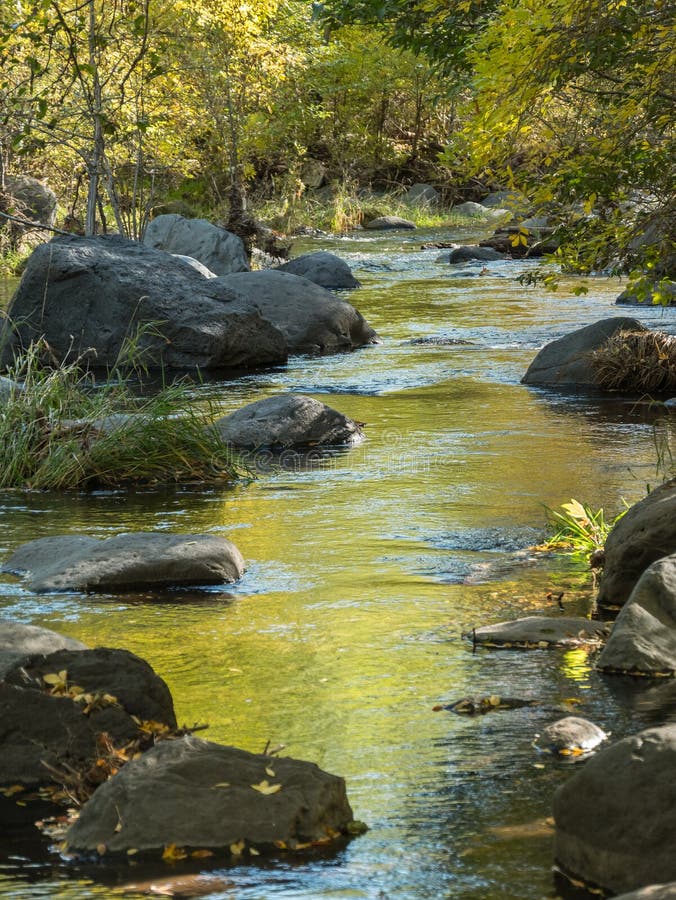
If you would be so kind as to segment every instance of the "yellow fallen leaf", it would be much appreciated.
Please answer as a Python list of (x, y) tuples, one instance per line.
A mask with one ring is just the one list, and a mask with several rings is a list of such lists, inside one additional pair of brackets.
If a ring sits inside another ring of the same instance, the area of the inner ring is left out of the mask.
[(500, 697), (496, 695), (492, 695), (488, 697), (488, 702), (490, 706), (492, 706), (496, 707), (500, 705)]
[(8, 798), (12, 796), (25, 790), (24, 786), (17, 784), (2, 789), (4, 796)]
[(107, 849), (106, 845), (104, 843), (100, 843), (96, 846), (96, 850), (99, 855), (103, 855), (106, 853)]
[(181, 860), (186, 859), (188, 854), (184, 849), (173, 843), (165, 846), (162, 856), (162, 858), (165, 862), (172, 863)]
[(266, 767), (265, 771), (267, 775), (271, 777), (275, 777), (275, 772), (272, 768), (268, 767)]
[(127, 855), (134, 855), (138, 853), (139, 852), (137, 848), (130, 848), (126, 851), (127, 853)]
[(250, 785), (251, 788), (265, 795), (270, 795), (279, 792), (282, 788), (282, 784), (271, 784), (265, 779), (258, 784), (254, 784)]
[(230, 845), (230, 851), (232, 855), (237, 856), (241, 856), (246, 846), (245, 840), (241, 840), (237, 842)]
[(230, 787), (230, 783), (226, 782), (221, 782), (213, 785), (212, 784), (212, 788), (225, 788)]
[(190, 856), (197, 859), (206, 858), (213, 856), (214, 852), (210, 850), (206, 849), (199, 849), (191, 852)]
[(255, 856), (260, 856), (260, 851), (253, 847), (249, 847), (249, 851), (250, 855)]
[(63, 670), (58, 673), (49, 673), (42, 676), (43, 681), (47, 684), (57, 685), (58, 684), (65, 684), (67, 680), (67, 670)]

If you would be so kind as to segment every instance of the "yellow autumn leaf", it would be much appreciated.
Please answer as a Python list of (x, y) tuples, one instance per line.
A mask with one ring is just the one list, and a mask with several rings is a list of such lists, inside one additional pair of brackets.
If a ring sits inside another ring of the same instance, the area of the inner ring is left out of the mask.
[(269, 776), (271, 777), (275, 777), (275, 771), (270, 767), (266, 767), (265, 769), (265, 773)]
[(102, 843), (98, 843), (96, 847), (96, 850), (99, 855), (105, 855), (107, 848), (106, 844)]
[(270, 795), (278, 792), (282, 789), (282, 784), (271, 784), (264, 778), (260, 783), (250, 785), (251, 788), (265, 795)]
[(17, 784), (1, 789), (5, 797), (9, 798), (18, 793), (22, 793), (25, 789), (24, 786)]
[(162, 858), (165, 862), (172, 863), (181, 860), (186, 859), (188, 854), (183, 848), (177, 846), (176, 844), (172, 843), (173, 844), (166, 845), (162, 854)]
[(139, 852), (137, 848), (130, 848), (126, 851), (127, 853), (127, 855), (134, 855), (138, 853)]
[(191, 852), (189, 857), (197, 859), (206, 858), (213, 856), (214, 852), (210, 850), (206, 849), (199, 849)]
[(230, 851), (232, 855), (237, 856), (241, 855), (246, 846), (245, 840), (241, 840), (237, 842), (230, 845)]
[(250, 855), (255, 856), (260, 856), (260, 851), (253, 847), (249, 847), (249, 851)]
[(215, 788), (225, 788), (230, 787), (230, 783), (228, 782), (220, 782), (213, 785), (212, 784), (212, 789)]

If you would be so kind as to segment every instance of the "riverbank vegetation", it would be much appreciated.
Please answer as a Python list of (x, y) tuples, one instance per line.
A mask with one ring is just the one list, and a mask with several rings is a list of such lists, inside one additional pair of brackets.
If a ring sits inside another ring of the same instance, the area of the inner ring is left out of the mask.
[[(0, 190), (10, 175), (22, 172), (48, 181), (59, 198), (58, 226), (90, 233), (113, 228), (138, 238), (149, 217), (163, 210), (217, 219), (235, 230), (251, 212), (284, 232), (304, 224), (338, 231), (360, 225), (365, 195), (378, 194), (386, 205), (414, 182), (430, 182), (438, 191), (442, 208), (503, 188), (519, 188), (563, 230), (560, 260), (571, 272), (634, 271), (660, 278), (673, 270), (675, 207), (672, 181), (675, 42), (669, 4), (661, 0), (621, 0), (591, 4), (577, 0), (501, 0), (434, 5), (425, 0), (326, 0), (321, 5), (304, 0), (201, 0), (164, 4), (143, 0), (120, 4), (56, 0), (40, 4), (5, 3), (0, 11), (1, 94), (4, 113), (0, 123)], [(0, 212), (23, 214), (5, 190)], [(4, 227), (4, 249), (11, 249), (12, 239)]]
[(39, 341), (18, 357), (7, 373), (16, 388), (7, 385), (0, 416), (0, 488), (41, 489), (90, 489), (139, 484), (216, 483), (233, 480), (245, 472), (210, 424), (216, 415), (201, 402), (198, 407), (185, 384), (177, 382), (148, 397), (138, 397), (119, 369), (105, 383), (98, 383), (75, 362), (52, 366), (43, 364), (49, 348)]

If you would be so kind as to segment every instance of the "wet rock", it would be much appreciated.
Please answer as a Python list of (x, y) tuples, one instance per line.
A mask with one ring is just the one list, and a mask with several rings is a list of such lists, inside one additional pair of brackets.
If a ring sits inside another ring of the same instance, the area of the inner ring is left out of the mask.
[(230, 583), (239, 579), (245, 570), (243, 558), (235, 546), (225, 538), (208, 534), (178, 534), (137, 532), (99, 540), (87, 536), (69, 535), (41, 538), (21, 545), (2, 566), (2, 571), (25, 576), (28, 589), (38, 592), (61, 591), (103, 591), (123, 588), (140, 591), (150, 587)]
[(592, 621), (584, 618), (566, 617), (531, 616), (477, 628), (463, 636), (478, 645), (499, 648), (540, 649), (563, 646), (583, 646), (598, 645), (605, 640), (611, 627), (606, 623)]
[(217, 275), (222, 275), (250, 270), (244, 246), (240, 238), (223, 228), (203, 219), (189, 219), (177, 214), (165, 214), (157, 217), (148, 224), (143, 239), (144, 244), (155, 249), (194, 258), (209, 270)]
[(600, 728), (592, 722), (581, 717), (567, 716), (546, 727), (540, 735), (536, 736), (534, 744), (540, 750), (567, 757), (578, 757), (589, 754), (608, 738), (607, 734)]
[(102, 740), (109, 745), (122, 746), (143, 735), (138, 723), (133, 717), (173, 729), (176, 723), (171, 696), (166, 685), (145, 661), (126, 651), (98, 648), (94, 650), (60, 650), (50, 654), (39, 654), (23, 659), (7, 671), (0, 685), (0, 784), (21, 784), (27, 787), (63, 782), (62, 772), (78, 775), (82, 787), (91, 790), (107, 775), (95, 762), (103, 752)]
[(209, 279), (170, 255), (118, 236), (94, 237), (60, 237), (37, 248), (29, 259), (21, 281), (8, 310), (8, 318), (3, 327), (3, 365), (11, 364), (15, 353), (43, 335), (49, 345), (52, 359), (59, 361), (80, 356), (93, 366), (116, 366), (124, 344), (144, 322), (153, 326), (145, 331), (138, 342), (143, 361), (148, 367), (195, 368), (206, 369), (277, 364), (287, 361), (287, 345), (280, 331), (262, 317), (254, 303), (245, 303), (215, 278)]
[(171, 254), (175, 259), (186, 264), (207, 278), (214, 278), (218, 276), (213, 272), (198, 260), (193, 257), (181, 254)]
[(490, 712), (515, 709), (536, 705), (536, 701), (526, 699), (492, 695), (483, 697), (466, 697), (447, 705), (440, 705), (433, 708), (435, 711), (446, 710), (462, 715), (483, 715)]
[(237, 273), (208, 283), (218, 283), (247, 303), (256, 306), (264, 317), (284, 335), (290, 352), (314, 354), (350, 351), (358, 347), (379, 341), (376, 334), (353, 306), (306, 278), (275, 270), (263, 270), (247, 273)]
[(629, 598), (620, 611), (609, 639), (597, 662), (597, 668), (609, 674), (617, 673), (653, 676), (674, 675), (676, 671), (676, 554), (659, 560), (648, 567), (638, 580)]
[(605, 542), (605, 561), (597, 601), (600, 609), (611, 610), (621, 607), (627, 600), (641, 575), (652, 563), (665, 556), (676, 553), (676, 478), (651, 491), (645, 498), (632, 506), (612, 528)]
[(457, 246), (457, 248), (451, 250), (448, 260), (450, 264), (455, 264), (473, 261), (491, 261), (509, 258), (504, 254), (499, 252), (489, 247), (483, 247), (476, 245)]
[(324, 251), (319, 251), (302, 255), (280, 266), (276, 270), (304, 277), (316, 284), (329, 290), (352, 289), (359, 287), (360, 283), (354, 276), (348, 264), (337, 255)]
[(233, 413), (218, 420), (214, 424), (224, 441), (235, 446), (251, 449), (266, 448), (277, 449), (291, 447), (304, 448), (319, 445), (346, 445), (358, 443), (363, 437), (363, 431), (358, 424), (341, 413), (321, 402), (300, 394), (282, 394), (252, 403)]
[(389, 215), (380, 216), (365, 223), (364, 228), (371, 230), (413, 230), (417, 227), (414, 222), (397, 216)]
[(248, 847), (271, 849), (276, 844), (291, 848), (314, 842), (325, 842), (345, 831), (352, 818), (343, 780), (305, 761), (254, 754), (187, 736), (179, 740), (162, 742), (132, 762), (99, 788), (66, 835), (69, 850), (92, 851), (104, 845), (107, 852), (161, 849), (168, 845), (199, 848), (228, 848), (248, 859)]
[(629, 893), (624, 893), (615, 897), (615, 900), (676, 900), (676, 881), (668, 884), (654, 884)]
[(615, 894), (635, 890), (648, 885), (676, 880), (676, 855), (673, 851), (673, 837), (676, 832), (676, 782), (673, 776), (676, 765), (676, 724), (647, 730), (612, 744), (595, 755), (558, 789), (554, 797), (555, 837), (555, 859), (563, 871)]
[(638, 306), (643, 305), (649, 308), (654, 304), (658, 303), (665, 306), (673, 306), (676, 302), (676, 282), (661, 279), (648, 284), (639, 290), (626, 289), (618, 296), (615, 302), (618, 305)]
[(575, 331), (548, 344), (539, 351), (522, 379), (522, 383), (538, 385), (557, 385), (595, 387), (599, 383), (592, 364), (592, 353), (598, 349), (612, 336), (621, 330), (640, 331), (647, 331), (636, 319), (624, 317), (605, 318)]
[(87, 649), (86, 645), (79, 641), (42, 627), (26, 624), (3, 618), (0, 622), (0, 678), (4, 677), (5, 673), (18, 662), (28, 656), (38, 654), (48, 654), (61, 649), (81, 650)]

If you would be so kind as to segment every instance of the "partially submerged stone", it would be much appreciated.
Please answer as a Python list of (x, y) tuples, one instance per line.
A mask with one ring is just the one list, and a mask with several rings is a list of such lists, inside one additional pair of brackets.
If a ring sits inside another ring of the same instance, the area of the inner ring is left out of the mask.
[(529, 616), (518, 619), (475, 628), (464, 636), (478, 645), (493, 648), (540, 649), (564, 646), (597, 646), (605, 640), (611, 627), (606, 623), (593, 621), (580, 617), (567, 617)]
[(463, 245), (451, 250), (448, 260), (450, 264), (456, 264), (477, 261), (492, 261), (506, 259), (506, 255), (495, 250), (489, 247), (483, 247), (476, 245)]
[(42, 538), (21, 545), (2, 566), (2, 571), (25, 576), (28, 588), (37, 592), (64, 591), (102, 591), (121, 588), (139, 590), (155, 587), (210, 585), (235, 582), (245, 571), (244, 561), (236, 546), (224, 538), (209, 534), (138, 533), (119, 535), (103, 540), (77, 534)]
[(364, 228), (371, 230), (415, 230), (416, 226), (414, 222), (394, 215), (385, 215), (372, 219), (364, 224)]
[(167, 846), (220, 849), (247, 860), (250, 849), (299, 848), (316, 843), (326, 843), (346, 832), (353, 817), (343, 779), (325, 772), (312, 763), (289, 758), (265, 756), (187, 736), (178, 740), (162, 742), (131, 762), (98, 789), (67, 833), (66, 842), (71, 851), (122, 852), (152, 850), (160, 851)]
[(614, 894), (635, 890), (647, 885), (676, 881), (676, 858), (673, 842), (676, 831), (676, 724), (646, 730), (612, 744), (595, 755), (558, 789), (554, 797), (555, 837), (555, 860), (564, 872)]
[(643, 572), (654, 562), (663, 557), (676, 552), (676, 479), (672, 479), (651, 491), (648, 495), (629, 509), (612, 528), (606, 540), (604, 566), (597, 601), (601, 609), (618, 609), (626, 602)]
[(593, 365), (593, 353), (605, 344), (607, 340), (619, 331), (643, 331), (647, 330), (638, 320), (622, 316), (603, 319), (584, 327), (551, 342), (541, 349), (531, 363), (522, 379), (523, 384), (598, 387), (598, 378)]
[(343, 446), (358, 443), (363, 437), (363, 431), (356, 422), (334, 409), (321, 402), (300, 394), (282, 394), (252, 403), (213, 423), (224, 441), (236, 447), (251, 449), (265, 448), (280, 449), (289, 447), (306, 448), (317, 446)]
[(578, 758), (590, 754), (608, 738), (607, 734), (594, 723), (584, 718), (575, 716), (567, 716), (547, 726), (535, 739), (534, 745), (540, 750), (564, 757)]
[(608, 674), (642, 675), (651, 677), (672, 676), (676, 673), (676, 553), (655, 562), (644, 571), (617, 617), (609, 639), (597, 662), (597, 668)]
[(352, 289), (360, 287), (360, 283), (354, 276), (350, 267), (344, 260), (332, 253), (325, 251), (319, 251), (302, 255), (278, 267), (277, 271), (285, 272), (303, 277), (329, 290)]
[(516, 709), (536, 705), (534, 700), (494, 695), (489, 695), (482, 697), (466, 697), (449, 704), (435, 706), (433, 711), (447, 710), (457, 714), (470, 716), (483, 715), (490, 712)]
[(62, 649), (81, 650), (87, 649), (86, 645), (77, 640), (42, 627), (26, 624), (3, 618), (0, 622), (0, 678), (19, 661), (30, 655), (41, 654), (48, 654)]

